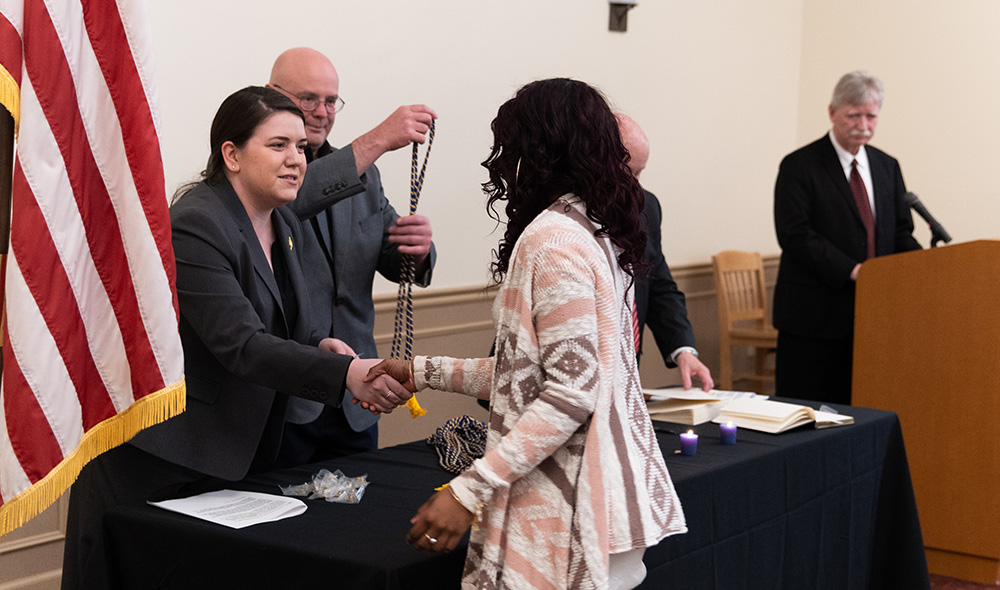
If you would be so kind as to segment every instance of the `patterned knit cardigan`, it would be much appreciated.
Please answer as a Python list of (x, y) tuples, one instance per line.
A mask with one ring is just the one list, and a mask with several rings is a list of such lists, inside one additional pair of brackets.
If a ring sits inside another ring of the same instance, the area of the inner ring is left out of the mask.
[(641, 392), (632, 335), (630, 278), (619, 268), (610, 239), (593, 237), (594, 227), (585, 215), (585, 205), (573, 195), (565, 195), (535, 218), (517, 241), (493, 311), (497, 334), (495, 359), (460, 359), (416, 356), (416, 386), (492, 398), (486, 454), (450, 484), (463, 505), (480, 516), (480, 530), (473, 530), (463, 576), (463, 589), (599, 589), (608, 587), (608, 555), (651, 546), (666, 536), (687, 531), (684, 516), (658, 446)]

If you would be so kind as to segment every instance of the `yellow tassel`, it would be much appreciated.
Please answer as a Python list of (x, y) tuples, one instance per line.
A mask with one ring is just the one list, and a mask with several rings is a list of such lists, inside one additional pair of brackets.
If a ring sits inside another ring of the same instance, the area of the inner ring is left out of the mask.
[(61, 494), (72, 485), (85, 465), (100, 454), (117, 446), (130, 439), (142, 429), (163, 421), (184, 411), (186, 404), (186, 383), (182, 380), (157, 392), (142, 397), (121, 413), (105, 420), (85, 433), (76, 448), (71, 452), (50, 472), (43, 478), (0, 506), (0, 537), (14, 530), (42, 512), (58, 499)]
[(426, 414), (426, 410), (422, 408), (417, 400), (416, 396), (412, 396), (407, 402), (406, 405), (410, 412), (412, 418), (417, 418)]
[(11, 115), (14, 121), (15, 137), (18, 130), (20, 118), (20, 89), (13, 76), (0, 64), (0, 105), (6, 108)]

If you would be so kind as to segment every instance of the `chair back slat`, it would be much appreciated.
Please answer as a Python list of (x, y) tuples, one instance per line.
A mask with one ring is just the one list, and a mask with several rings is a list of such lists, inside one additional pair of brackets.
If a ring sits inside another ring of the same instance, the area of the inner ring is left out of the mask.
[[(758, 392), (764, 393), (764, 384), (774, 382), (773, 370), (767, 367), (766, 355), (776, 348), (777, 332), (769, 324), (762, 258), (757, 252), (723, 251), (712, 258), (719, 314), (720, 340), (720, 369), (718, 382), (723, 389), (732, 389), (734, 381), (750, 380), (759, 385)], [(752, 372), (734, 373), (731, 346), (748, 346), (753, 349), (754, 365)]]
[(750, 321), (762, 325), (767, 321), (766, 297), (763, 276), (763, 264), (759, 253), (753, 252), (725, 251), (713, 256), (713, 265), (715, 269), (717, 294), (720, 299), (720, 320), (730, 327), (737, 323)]

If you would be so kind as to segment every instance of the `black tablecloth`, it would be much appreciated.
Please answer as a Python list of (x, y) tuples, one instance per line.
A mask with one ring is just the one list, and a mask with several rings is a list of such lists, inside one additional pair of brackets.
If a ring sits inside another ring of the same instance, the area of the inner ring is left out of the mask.
[[(641, 588), (698, 590), (927, 589), (929, 585), (922, 540), (899, 423), (895, 413), (843, 406), (855, 419), (855, 425), (819, 430), (805, 428), (775, 436), (741, 429), (736, 446), (720, 445), (717, 425), (709, 423), (692, 428), (701, 437), (695, 457), (677, 456), (678, 433), (690, 427), (657, 422), (659, 442), (684, 507), (689, 533), (668, 538), (645, 553), (648, 576)], [(464, 543), (451, 555), (436, 555), (415, 550), (404, 542), (410, 519), (435, 488), (453, 477), (439, 466), (434, 450), (421, 441), (319, 464), (252, 477), (228, 488), (281, 494), (277, 486), (306, 482), (319, 468), (340, 469), (349, 476), (367, 474), (370, 483), (360, 504), (348, 505), (312, 500), (303, 516), (236, 530), (144, 505), (123, 506), (110, 511), (105, 519), (112, 573), (122, 588), (334, 588), (357, 589), (458, 588), (464, 557)]]

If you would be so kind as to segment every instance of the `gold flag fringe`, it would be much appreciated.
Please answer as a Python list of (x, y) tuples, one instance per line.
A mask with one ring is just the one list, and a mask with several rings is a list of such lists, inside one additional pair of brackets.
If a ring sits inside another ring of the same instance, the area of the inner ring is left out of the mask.
[(0, 104), (7, 109), (13, 118), (16, 138), (19, 126), (19, 113), (20, 90), (19, 86), (7, 69), (0, 65)]
[(105, 420), (85, 433), (77, 447), (58, 464), (51, 472), (7, 502), (0, 506), (0, 537), (18, 528), (53, 504), (74, 482), (85, 465), (100, 454), (126, 442), (143, 429), (164, 421), (183, 412), (186, 405), (186, 388), (184, 379), (159, 391), (147, 395), (138, 400), (123, 412)]

